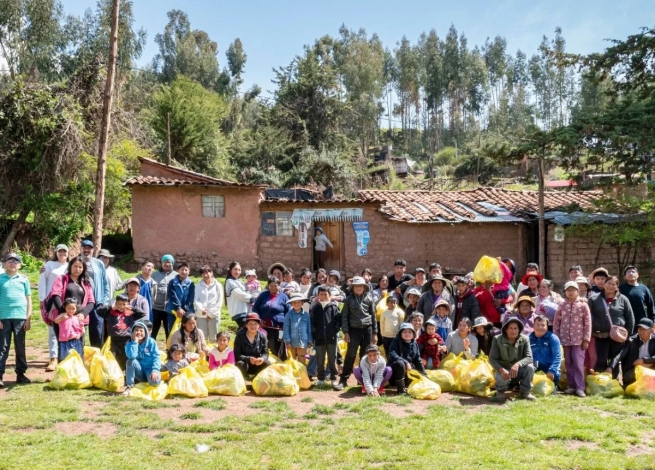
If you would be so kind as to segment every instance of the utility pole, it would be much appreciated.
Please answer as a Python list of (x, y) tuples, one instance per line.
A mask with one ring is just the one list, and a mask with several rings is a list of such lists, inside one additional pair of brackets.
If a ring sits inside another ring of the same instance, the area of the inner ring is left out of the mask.
[(546, 273), (546, 236), (545, 213), (545, 142), (542, 144), (541, 153), (538, 157), (538, 219), (539, 245), (539, 265), (541, 272), (545, 277)]
[(106, 162), (107, 156), (108, 138), (111, 119), (111, 112), (117, 57), (117, 51), (119, 16), (120, 0), (113, 0), (112, 8), (110, 42), (109, 58), (105, 91), (103, 99), (103, 110), (99, 136), (97, 170), (94, 215), (93, 239), (95, 256), (101, 248), (102, 242), (105, 190)]
[(171, 141), (170, 120), (170, 113), (167, 113), (167, 161), (167, 165), (171, 165)]

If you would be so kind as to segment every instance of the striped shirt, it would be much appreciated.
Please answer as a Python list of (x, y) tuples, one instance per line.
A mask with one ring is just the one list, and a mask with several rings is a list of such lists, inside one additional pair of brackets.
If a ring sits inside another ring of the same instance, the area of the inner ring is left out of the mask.
[(0, 320), (17, 319), (27, 319), (27, 297), (30, 296), (30, 286), (28, 278), (19, 274), (10, 277), (7, 273), (0, 274)]

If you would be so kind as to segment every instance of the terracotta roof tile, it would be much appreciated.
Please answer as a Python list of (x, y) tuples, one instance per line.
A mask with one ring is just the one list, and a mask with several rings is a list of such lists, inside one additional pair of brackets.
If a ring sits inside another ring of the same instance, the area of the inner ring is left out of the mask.
[[(358, 191), (362, 202), (377, 202), (381, 204), (380, 211), (394, 220), (406, 222), (421, 223), (475, 221), (503, 221), (512, 222), (524, 219), (528, 214), (535, 215), (538, 211), (538, 191), (516, 191), (494, 188), (481, 187), (473, 190), (459, 191), (391, 191), (369, 190)], [(545, 211), (561, 210), (575, 205), (583, 209), (592, 208), (592, 200), (601, 193), (573, 191), (569, 192), (545, 192)]]

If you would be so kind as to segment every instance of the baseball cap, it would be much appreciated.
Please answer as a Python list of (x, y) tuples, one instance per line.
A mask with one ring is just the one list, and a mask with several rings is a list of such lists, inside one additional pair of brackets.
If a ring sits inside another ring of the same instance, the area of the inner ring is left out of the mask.
[(63, 250), (65, 250), (67, 253), (69, 250), (69, 249), (67, 245), (63, 244), (60, 244), (56, 246), (55, 251), (56, 252)]
[(94, 247), (94, 245), (92, 241), (87, 239), (88, 240), (84, 240), (81, 242), (81, 246), (86, 247)]
[(21, 256), (16, 253), (11, 252), (13, 253), (8, 253), (5, 258), (6, 262), (7, 261), (11, 259), (15, 259), (18, 261), (22, 263), (22, 259)]

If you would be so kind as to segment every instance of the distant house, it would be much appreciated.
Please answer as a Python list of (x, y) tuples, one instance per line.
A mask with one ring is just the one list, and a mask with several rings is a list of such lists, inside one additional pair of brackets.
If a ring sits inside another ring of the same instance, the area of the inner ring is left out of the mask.
[[(327, 268), (336, 269), (352, 277), (367, 266), (378, 275), (392, 270), (395, 258), (406, 258), (409, 272), (437, 261), (451, 274), (471, 271), (482, 255), (510, 257), (516, 261), (520, 273), (528, 262), (538, 260), (537, 225), (538, 192), (534, 191), (515, 191), (485, 187), (463, 191), (393, 191), (363, 190), (356, 197), (341, 199), (306, 189), (271, 190), (261, 186), (222, 180), (141, 158), (141, 174), (125, 182), (132, 190), (132, 220), (134, 256), (136, 260), (159, 260), (163, 254), (172, 253), (178, 261), (185, 260), (196, 270), (206, 263), (221, 273), (233, 259), (239, 261), (244, 268), (257, 268), (261, 276), (272, 263), (282, 261), (297, 272), (304, 267), (312, 268), (315, 258), (312, 241), (315, 228), (321, 227), (335, 247), (327, 252)], [(589, 209), (598, 193), (575, 191), (548, 191), (545, 196), (548, 230), (546, 275), (561, 283), (568, 277), (568, 264), (581, 264), (588, 273), (597, 263), (611, 268), (615, 255), (610, 251), (602, 251), (602, 258), (597, 260), (599, 248), (589, 241), (570, 239), (555, 242), (555, 226), (569, 223), (564, 216), (573, 208)]]

